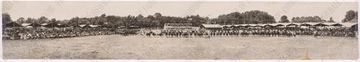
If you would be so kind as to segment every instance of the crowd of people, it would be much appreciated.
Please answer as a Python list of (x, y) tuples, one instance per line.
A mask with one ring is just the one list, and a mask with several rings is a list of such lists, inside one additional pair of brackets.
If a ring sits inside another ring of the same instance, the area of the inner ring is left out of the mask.
[(5, 28), (3, 31), (3, 39), (16, 40), (37, 39), (58, 38), (76, 37), (87, 36), (102, 35), (123, 34), (140, 34), (142, 35), (151, 37), (155, 36), (174, 37), (203, 37), (224, 36), (243, 36), (245, 37), (250, 36), (254, 36), (275, 37), (295, 37), (299, 35), (302, 35), (318, 37), (324, 37), (328, 36), (337, 37), (356, 37), (357, 33), (357, 31), (351, 30), (351, 28), (342, 27), (338, 28), (323, 28), (319, 29), (315, 28), (300, 28), (296, 27), (290, 28), (287, 27), (283, 28), (250, 28), (228, 29), (210, 29), (188, 30), (162, 30), (154, 31), (150, 30), (146, 31), (133, 30), (129, 29), (109, 28), (88, 28), (76, 27), (54, 28), (33, 28), (18, 27), (14, 28)]
[(56, 38), (60, 38), (75, 37), (87, 36), (98, 35), (107, 35), (120, 33), (115, 29), (103, 28), (27, 28), (19, 27), (17, 28), (5, 28), (3, 31), (3, 39), (16, 40), (36, 39)]
[(151, 31), (147, 32), (143, 32), (143, 35), (150, 36), (156, 36), (175, 37), (203, 37), (222, 36), (259, 36), (274, 37), (283, 36), (290, 37), (294, 37), (298, 35), (302, 35), (318, 37), (330, 36), (335, 37), (356, 37), (356, 32), (351, 30), (348, 28), (330, 28), (314, 29), (306, 28), (308, 29), (298, 28), (245, 28), (241, 29), (226, 29), (208, 30), (163, 30), (160, 32), (155, 32)]

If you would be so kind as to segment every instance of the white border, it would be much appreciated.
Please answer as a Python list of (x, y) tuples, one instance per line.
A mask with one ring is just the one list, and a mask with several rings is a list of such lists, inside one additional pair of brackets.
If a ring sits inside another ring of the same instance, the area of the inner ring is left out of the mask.
[[(83, 59), (81, 60), (77, 59), (71, 60), (73, 59), (62, 59), (64, 60), (58, 59), (5, 59), (5, 60), (3, 59), (2, 42), (0, 42), (0, 58), (1, 58), (0, 62), (360, 62), (360, 49), (358, 49), (359, 51), (358, 59), (356, 60), (260, 60), (262, 59), (258, 60), (201, 60), (173, 60), (169, 59), (161, 60), (123, 60), (111, 60), (113, 59), (105, 60), (87, 60)], [(360, 4), (358, 0), (3, 0), (6, 1), (175, 1), (173, 2), (180, 1), (219, 1), (253, 1), (268, 2), (272, 1), (287, 2), (291, 1), (292, 2), (358, 2), (358, 10), (360, 10)], [(2, 25), (0, 22), (0, 30), (1, 28), (0, 32), (2, 32)], [(358, 39), (358, 48), (360, 48), (360, 42)], [(1, 0), (0, 7), (2, 7), (2, 1)], [(0, 39), (2, 40), (2, 35), (0, 35), (1, 37)], [(359, 35), (358, 38), (359, 39), (360, 39)], [(3, 16), (1, 15), (0, 15), (1, 17)], [(360, 16), (358, 16), (359, 17), (360, 19)], [(358, 23), (360, 23), (359, 21)], [(1, 9), (2, 11), (2, 8)]]
[[(1, 47), (0, 45), (0, 56), (1, 60), (3, 60), (3, 49), (2, 45), (3, 47), (2, 39), (2, 35), (1, 33), (0, 38), (1, 42), (0, 43)], [(1, 28), (0, 32), (2, 33), (3, 30), (2, 25), (3, 27), (2, 22), (2, 15), (0, 15), (1, 17), (0, 16), (1, 20), (0, 27), (1, 25), (0, 30)], [(3, 13), (2, 10), (3, 5), (2, 7), (2, 2), (1, 0), (0, 6), (1, 8), (0, 9), (1, 11), (0, 12)], [(4, 62), (4, 61), (0, 61), (3, 62)]]
[(29, 60), (20, 59), (16, 60), (5, 60), (2, 62), (359, 62), (356, 60), (165, 60), (167, 59), (163, 60), (51, 60), (47, 59), (43, 60)]
[(286, 2), (290, 1), (297, 2), (360, 2), (357, 0), (3, 0), (6, 1), (257, 1), (268, 2), (273, 1)]

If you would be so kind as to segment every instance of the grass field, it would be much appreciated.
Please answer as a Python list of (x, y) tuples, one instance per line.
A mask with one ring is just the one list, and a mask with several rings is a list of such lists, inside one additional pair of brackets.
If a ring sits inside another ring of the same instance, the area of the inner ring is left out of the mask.
[(166, 38), (154, 37), (132, 36), (110, 35), (99, 36), (77, 37), (73, 38), (53, 39), (27, 40), (3, 40), (4, 59), (246, 59), (259, 59), (257, 60), (266, 59), (303, 59), (307, 57), (311, 59), (357, 59), (359, 54), (358, 53), (358, 43), (357, 38), (343, 37), (329, 37), (315, 38), (311, 36), (285, 37), (223, 37), (201, 38)]

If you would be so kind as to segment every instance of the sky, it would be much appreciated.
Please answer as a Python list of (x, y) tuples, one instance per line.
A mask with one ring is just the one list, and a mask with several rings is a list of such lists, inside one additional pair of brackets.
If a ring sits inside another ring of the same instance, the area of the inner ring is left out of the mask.
[(9, 13), (14, 21), (20, 17), (29, 18), (38, 18), (44, 16), (50, 18), (55, 18), (58, 20), (70, 19), (74, 17), (91, 17), (98, 16), (102, 14), (111, 15), (122, 16), (135, 15), (135, 16), (140, 14), (145, 16), (152, 15), (157, 12), (161, 13), (164, 16), (172, 16), (183, 17), (189, 15), (198, 15), (206, 17), (215, 18), (223, 14), (227, 14), (233, 12), (243, 12), (253, 10), (259, 10), (267, 12), (271, 15), (273, 15), (276, 21), (279, 21), (281, 16), (284, 15), (288, 16), (289, 21), (292, 17), (307, 16), (319, 16), (323, 19), (328, 20), (331, 16), (336, 22), (340, 22), (344, 18), (347, 11), (352, 10), (358, 11), (358, 2), (310, 2), (278, 1), (274, 2), (268, 1), (264, 2), (258, 1), (250, 1), (218, 2), (220, 1), (214, 2), (206, 2), (202, 1), (198, 2), (192, 1), (193, 2), (186, 1), (181, 2), (179, 1), (173, 2), (166, 1), (168, 2), (162, 1), (163, 2), (155, 1), (94, 1), (4, 1), (2, 5), (3, 7), (2, 9), (3, 13)]

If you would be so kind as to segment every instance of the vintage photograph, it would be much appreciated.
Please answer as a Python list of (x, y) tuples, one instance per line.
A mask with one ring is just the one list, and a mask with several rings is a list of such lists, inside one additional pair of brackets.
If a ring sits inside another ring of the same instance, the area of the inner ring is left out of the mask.
[(343, 2), (339, 1), (325, 2), (278, 1), (2, 1), (2, 37), (3, 59), (114, 59), (157, 60), (176, 59), (185, 60), (280, 60), (355, 60), (359, 58), (358, 33), (358, 2)]

